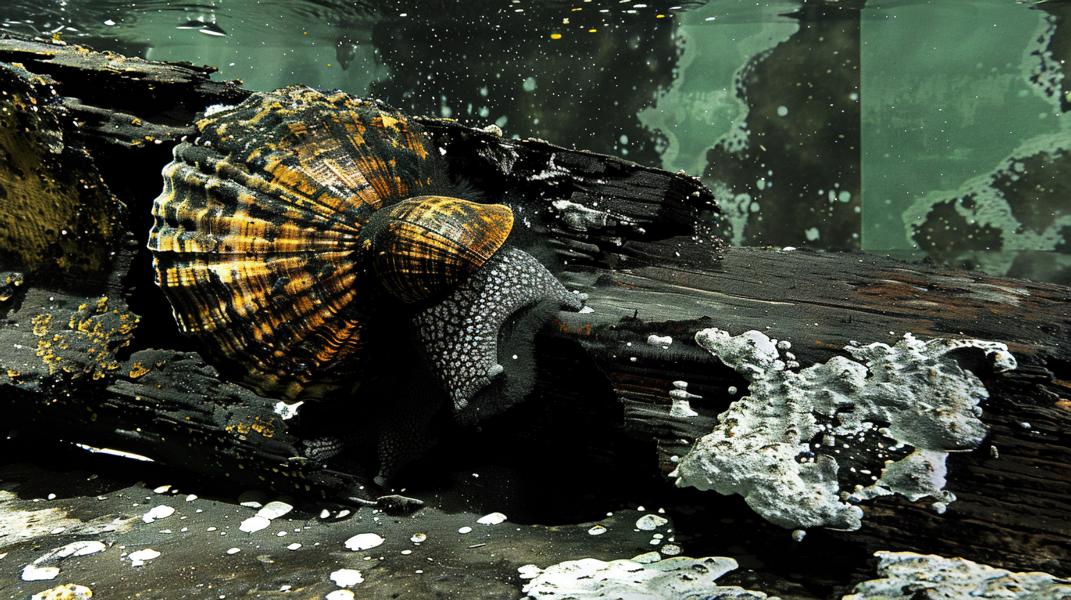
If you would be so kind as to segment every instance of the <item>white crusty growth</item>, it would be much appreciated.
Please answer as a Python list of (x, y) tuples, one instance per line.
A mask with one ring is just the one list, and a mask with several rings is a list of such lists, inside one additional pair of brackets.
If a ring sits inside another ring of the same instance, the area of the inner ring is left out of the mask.
[[(859, 529), (863, 511), (852, 503), (883, 495), (900, 494), (914, 500), (931, 496), (940, 510), (955, 497), (943, 490), (947, 452), (972, 450), (982, 442), (986, 431), (978, 404), (989, 396), (981, 381), (947, 355), (960, 348), (981, 348), (999, 370), (1015, 369), (1016, 363), (1004, 344), (975, 340), (936, 339), (924, 342), (908, 334), (894, 346), (879, 343), (845, 348), (855, 360), (840, 356), (796, 372), (785, 366), (776, 343), (761, 332), (749, 331), (735, 337), (715, 328), (697, 332), (695, 342), (750, 380), (748, 395), (732, 403), (718, 418), (714, 431), (697, 441), (694, 447), (681, 459), (676, 473), (677, 485), (742, 495), (751, 508), (769, 521), (790, 528), (825, 527)], [(858, 457), (868, 464), (885, 465), (869, 485), (846, 489), (838, 459), (840, 449), (874, 455)], [(885, 460), (888, 447), (905, 448), (911, 452), (899, 460)], [(878, 435), (879, 444), (863, 442)]]
[(879, 560), (878, 571), (881, 578), (857, 584), (851, 594), (844, 596), (842, 600), (913, 600), (923, 594), (927, 600), (957, 600), (966, 598), (995, 599), (1045, 600), (1071, 597), (1071, 581), (1040, 572), (1012, 572), (960, 558), (947, 558), (935, 555), (925, 555), (908, 552), (892, 552), (880, 551), (875, 554)]

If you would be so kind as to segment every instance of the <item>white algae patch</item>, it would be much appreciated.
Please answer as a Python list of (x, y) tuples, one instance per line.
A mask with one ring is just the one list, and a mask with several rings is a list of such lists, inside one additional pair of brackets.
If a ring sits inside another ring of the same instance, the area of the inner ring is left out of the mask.
[(528, 598), (546, 600), (593, 600), (597, 599), (660, 600), (670, 598), (705, 598), (762, 600), (767, 598), (766, 594), (745, 590), (741, 588), (715, 585), (716, 579), (737, 567), (736, 561), (730, 558), (716, 557), (697, 558), (681, 557), (653, 560), (655, 553), (635, 557), (642, 560), (617, 560), (606, 562), (591, 558), (562, 562), (541, 570), (529, 564), (519, 569), (522, 578), (531, 580), (522, 588)]
[[(862, 510), (851, 503), (897, 493), (914, 501), (927, 496), (947, 505), (955, 496), (943, 490), (947, 452), (972, 450), (982, 442), (986, 431), (978, 404), (989, 396), (981, 381), (947, 355), (956, 349), (975, 348), (984, 351), (998, 370), (1015, 369), (1015, 360), (1004, 344), (975, 340), (936, 339), (924, 342), (908, 334), (894, 346), (879, 343), (845, 347), (855, 360), (840, 356), (795, 372), (782, 360), (777, 344), (759, 331), (749, 331), (735, 337), (715, 328), (696, 333), (696, 342), (749, 380), (748, 395), (733, 402), (718, 418), (714, 431), (700, 439), (678, 464), (676, 485), (742, 495), (753, 510), (773, 523), (792, 529), (820, 526), (853, 530), (861, 526)], [(838, 463), (841, 449), (851, 450), (857, 462), (878, 465), (869, 485), (849, 489), (837, 479), (845, 476)], [(904, 449), (906, 457), (886, 461), (886, 448)], [(882, 444), (864, 443), (868, 437), (881, 439)]]
[(505, 514), (498, 512), (493, 512), (482, 517), (477, 520), (477, 523), (485, 525), (496, 525), (508, 520)]
[(344, 568), (335, 571), (330, 574), (330, 578), (337, 586), (345, 588), (354, 586), (364, 581), (362, 574), (357, 570)]
[(152, 508), (142, 516), (142, 521), (145, 523), (151, 523), (157, 520), (166, 518), (170, 516), (175, 512), (175, 508), (165, 505), (160, 505)]
[(883, 552), (875, 553), (879, 560), (878, 571), (881, 578), (857, 584), (851, 594), (844, 596), (842, 600), (911, 600), (922, 596), (930, 600), (956, 600), (964, 598), (992, 599), (1045, 600), (1071, 597), (1071, 580), (1056, 578), (1046, 573), (1036, 572), (1011, 572), (959, 558), (947, 558), (935, 555), (924, 555), (907, 552)]
[(51, 580), (60, 574), (60, 569), (52, 564), (70, 557), (84, 556), (101, 552), (106, 549), (106, 545), (98, 541), (76, 541), (54, 549), (46, 553), (24, 567), (21, 577), (25, 581)]
[(353, 536), (345, 541), (345, 547), (353, 551), (360, 551), (370, 549), (378, 546), (384, 543), (384, 538), (374, 533), (364, 533)]
[(160, 552), (152, 549), (144, 549), (129, 553), (127, 557), (131, 562), (131, 566), (135, 567), (139, 567), (145, 564), (145, 562), (152, 560), (160, 556)]

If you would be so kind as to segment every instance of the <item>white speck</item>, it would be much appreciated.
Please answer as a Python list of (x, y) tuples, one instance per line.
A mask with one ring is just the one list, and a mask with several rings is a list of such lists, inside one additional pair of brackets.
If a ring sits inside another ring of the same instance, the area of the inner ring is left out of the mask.
[(403, 555), (408, 555), (412, 554), (412, 550), (410, 549), (404, 549), (406, 550), (402, 550), (401, 553)]
[(345, 589), (340, 589), (331, 592), (325, 595), (325, 600), (355, 600), (355, 595), (351, 590)]
[(427, 540), (427, 534), (423, 532), (418, 532), (413, 535), (410, 539), (410, 541), (416, 544), (419, 544)]
[(579, 313), (584, 314), (589, 314), (595, 312), (593, 308), (590, 306), (584, 306), (579, 312)]
[(738, 388), (735, 386), (729, 386), (727, 389), (727, 393), (730, 395), (734, 395), (738, 393)]
[(338, 512), (336, 516), (336, 519), (341, 519), (351, 514), (351, 511), (347, 509), (343, 509)]
[(169, 506), (161, 505), (152, 508), (142, 516), (142, 521), (146, 523), (151, 523), (157, 520), (171, 516), (175, 511), (175, 509)]
[(333, 582), (340, 587), (351, 587), (364, 581), (363, 577), (359, 571), (352, 569), (347, 569), (343, 568), (335, 571), (330, 574), (330, 577)]
[(636, 528), (645, 531), (652, 531), (664, 525), (669, 522), (666, 518), (653, 514), (647, 514), (638, 519), (635, 524)]
[(302, 546), (302, 544), (296, 542), (288, 545), (286, 549), (291, 550), (291, 551), (300, 549)]
[(225, 552), (229, 555), (231, 555), (239, 553), (241, 551), (240, 548), (234, 547), (230, 548)]
[(781, 249), (784, 252), (789, 252), (794, 251), (798, 248), (791, 246), (786, 246)]
[(931, 506), (931, 508), (935, 513), (940, 515), (945, 513), (947, 509), (947, 503), (943, 502), (934, 502)]
[(801, 529), (792, 530), (791, 537), (795, 542), (800, 542), (804, 539), (806, 535), (806, 531)]
[(63, 527), (58, 527), (51, 530), (50, 533), (51, 534), (55, 535), (56, 534), (62, 533), (67, 528)]
[(458, 532), (460, 534), (467, 534), (471, 532), (472, 528), (468, 526), (464, 526), (460, 528), (459, 527)]
[(50, 500), (54, 500), (57, 496), (55, 493), (51, 493), (47, 495), (47, 499)]
[(804, 231), (805, 236), (808, 241), (814, 241), (819, 239), (820, 235), (819, 231), (816, 227), (812, 227)]
[(526, 92), (534, 92), (537, 88), (537, 82), (535, 78), (529, 75), (522, 83), (522, 89)]
[(441, 147), (440, 146), (439, 151), (442, 156), (444, 156), (447, 154), (447, 150), (445, 147)]
[(188, 494), (185, 499), (187, 502), (191, 502), (197, 499), (199, 497), (195, 494)]
[(293, 506), (287, 503), (280, 501), (270, 501), (262, 508), (257, 512), (257, 516), (267, 519), (274, 519), (285, 515), (293, 509)]
[(154, 489), (154, 493), (161, 494), (166, 493), (170, 490), (172, 486), (169, 484), (165, 485), (162, 485)]
[(146, 562), (154, 559), (160, 556), (160, 552), (147, 548), (130, 553), (127, 557), (131, 562), (131, 566), (136, 567), (140, 567)]
[(590, 535), (601, 535), (607, 532), (607, 528), (597, 523), (586, 532)]
[(385, 539), (374, 533), (364, 533), (353, 536), (345, 541), (345, 547), (353, 551), (360, 551), (370, 549), (378, 546), (384, 543)]
[(319, 515), (320, 519), (325, 519), (329, 517), (330, 515), (330, 511), (326, 509), (323, 509)]
[(498, 512), (493, 512), (482, 517), (477, 520), (477, 523), (485, 525), (497, 525), (507, 520), (507, 516), (505, 514)]
[(776, 110), (778, 116), (783, 117), (787, 116), (789, 111), (787, 107), (783, 105), (780, 105)]
[(1019, 423), (1019, 426), (1024, 429), (1028, 430), (1032, 428), (1032, 427), (1031, 423), (1024, 421)]
[(115, 21), (111, 19), (107, 19), (102, 23), (107, 26), (112, 26), (117, 25)]
[(259, 516), (254, 516), (243, 520), (239, 527), (240, 530), (244, 532), (251, 533), (267, 528), (271, 524), (270, 520)]

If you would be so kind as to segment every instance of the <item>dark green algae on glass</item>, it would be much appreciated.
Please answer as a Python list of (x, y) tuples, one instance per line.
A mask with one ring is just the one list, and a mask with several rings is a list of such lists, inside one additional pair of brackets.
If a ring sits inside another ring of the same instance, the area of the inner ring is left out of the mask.
[(248, 88), (267, 90), (295, 83), (377, 97), (407, 112), (453, 118), (474, 126), (496, 125), (511, 137), (536, 137), (699, 176), (713, 189), (732, 224), (733, 243), (857, 250), (930, 258), (991, 273), (1071, 282), (1071, 203), (1068, 199), (1070, 84), (1066, 76), (1071, 46), (1068, 3), (997, 0), (742, 1), (408, 1), (266, 0), (253, 2), (97, 1), (79, 2), (14, 0), (0, 8), (4, 30), (50, 36), (159, 60), (181, 60), (217, 66), (219, 79), (241, 79)]

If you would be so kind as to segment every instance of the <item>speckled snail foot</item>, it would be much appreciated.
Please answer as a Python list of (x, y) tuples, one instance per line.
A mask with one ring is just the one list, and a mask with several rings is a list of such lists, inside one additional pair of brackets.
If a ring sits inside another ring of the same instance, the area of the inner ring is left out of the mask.
[(570, 292), (536, 259), (524, 251), (514, 248), (505, 248), (443, 300), (420, 312), (412, 318), (413, 327), (430, 361), (434, 374), (449, 395), (455, 410), (460, 415), (471, 414), (482, 409), (494, 413), (491, 407), (469, 406), (472, 398), (506, 370), (498, 352), (499, 334), (504, 323), (523, 309), (549, 300), (563, 309), (578, 311), (583, 307), (584, 296)]

